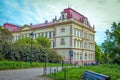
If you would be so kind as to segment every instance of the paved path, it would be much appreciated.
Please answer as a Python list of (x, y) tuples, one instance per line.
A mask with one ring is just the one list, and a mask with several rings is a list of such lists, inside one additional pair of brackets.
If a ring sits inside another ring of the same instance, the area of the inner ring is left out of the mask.
[[(0, 70), (0, 80), (51, 80), (49, 79), (40, 77), (40, 75), (43, 75), (43, 68), (31, 68), (29, 69), (24, 69), (10, 70)], [(47, 68), (48, 70), (47, 70), (49, 74), (49, 69), (50, 68)], [(61, 67), (57, 68), (60, 70), (61, 70)], [(53, 67), (52, 69), (54, 69)]]

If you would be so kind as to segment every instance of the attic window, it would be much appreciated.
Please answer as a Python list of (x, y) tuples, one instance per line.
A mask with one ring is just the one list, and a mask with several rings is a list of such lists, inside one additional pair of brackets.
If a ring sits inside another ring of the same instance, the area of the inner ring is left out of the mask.
[(65, 19), (65, 15), (63, 13), (62, 15), (62, 20), (64, 20)]
[(65, 32), (65, 28), (61, 28), (61, 32)]
[(87, 19), (88, 18), (84, 18), (83, 23), (87, 25), (88, 24)]

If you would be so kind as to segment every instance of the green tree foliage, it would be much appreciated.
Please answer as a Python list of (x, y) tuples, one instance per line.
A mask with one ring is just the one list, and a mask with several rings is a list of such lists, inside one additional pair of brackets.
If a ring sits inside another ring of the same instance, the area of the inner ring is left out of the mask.
[(106, 33), (106, 40), (105, 40), (103, 44), (102, 42), (102, 50), (103, 50), (105, 54), (109, 54), (111, 61), (114, 63), (120, 64), (120, 21), (118, 24), (114, 22), (113, 23), (111, 29), (112, 30), (106, 30), (105, 35)]
[(9, 29), (2, 29), (1, 27), (0, 32), (0, 41), (5, 42), (9, 41), (9, 43), (12, 39), (12, 34), (7, 30)]
[(18, 39), (15, 43), (20, 44), (30, 45), (31, 43), (31, 38), (27, 37), (23, 37), (22, 39)]
[(60, 54), (59, 56), (57, 52), (50, 49), (50, 40), (48, 38), (44, 37), (42, 37), (42, 36), (34, 40), (30, 38), (26, 37), (24, 37), (21, 39), (20, 39), (13, 43), (13, 41), (11, 44), (12, 38), (12, 34), (6, 29), (2, 29), (0, 26), (0, 60), (4, 59), (16, 61), (24, 61), (26, 62), (30, 60), (31, 46), (31, 42), (32, 44), (32, 59), (35, 63), (35, 61), (40, 62), (49, 61), (47, 62), (52, 62), (56, 63), (57, 62), (61, 62), (61, 57)]
[(2, 53), (7, 52), (8, 55), (9, 51), (7, 48), (9, 48), (9, 45), (5, 45), (9, 43), (8, 42), (10, 43), (12, 39), (12, 34), (6, 29), (2, 28), (2, 26), (0, 26), (0, 58), (1, 60), (5, 58), (3, 57), (7, 57), (3, 55), (5, 54)]
[(100, 47), (95, 43), (95, 57), (97, 62), (101, 62), (101, 58), (102, 54)]
[[(31, 46), (31, 38), (23, 38), (21, 39), (20, 39), (13, 43), (6, 42), (5, 46), (4, 44), (3, 47), (3, 48), (2, 52), (4, 52), (3, 54), (5, 59), (9, 60), (18, 61), (23, 61), (28, 62), (30, 60)], [(35, 41), (37, 40), (32, 40), (32, 61), (37, 62), (43, 62), (47, 61), (52, 63), (61, 62), (61, 57), (60, 54), (59, 56), (57, 52), (42, 46), (37, 44), (37, 46)], [(2, 57), (1, 55), (0, 57)]]
[(45, 48), (50, 48), (50, 39), (49, 39), (45, 37), (41, 36), (37, 38), (36, 41), (37, 44), (40, 45)]

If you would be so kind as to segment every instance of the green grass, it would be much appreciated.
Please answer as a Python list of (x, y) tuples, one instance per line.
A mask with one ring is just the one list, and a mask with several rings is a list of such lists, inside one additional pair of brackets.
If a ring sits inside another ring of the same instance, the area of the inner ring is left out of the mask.
[[(44, 67), (44, 63), (36, 62), (32, 62), (32, 64), (31, 64), (28, 62), (24, 62), (10, 61), (0, 61), (0, 70), (12, 69), (16, 69), (27, 68), (42, 67)], [(57, 66), (61, 66), (61, 64), (49, 63), (45, 64), (48, 66), (46, 67), (51, 66), (52, 67)]]
[[(86, 69), (87, 70), (88, 70), (99, 73), (110, 76), (111, 78), (111, 80), (116, 80), (120, 78), (120, 65), (116, 65), (104, 64), (106, 65), (92, 66), (88, 66), (76, 68), (70, 68), (64, 69), (63, 71), (59, 72), (57, 72), (56, 77), (56, 79), (54, 80), (63, 80), (64, 76), (64, 71), (65, 70), (66, 70), (66, 80), (80, 80), (82, 76), (82, 75)], [(47, 77), (53, 78), (53, 74), (48, 74)]]

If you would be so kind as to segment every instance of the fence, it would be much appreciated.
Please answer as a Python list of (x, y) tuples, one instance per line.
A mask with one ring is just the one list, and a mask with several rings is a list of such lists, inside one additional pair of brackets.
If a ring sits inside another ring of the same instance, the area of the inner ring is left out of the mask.
[[(52, 73), (53, 77), (51, 77), (55, 80), (59, 77), (56, 75), (56, 73), (61, 71), (62, 69), (62, 67), (57, 67), (59, 66), (55, 67), (44, 67), (43, 70), (43, 75), (50, 74)], [(63, 78), (59, 80), (66, 80), (66, 75), (67, 71), (64, 69), (62, 73), (63, 77)], [(71, 67), (75, 68), (78, 68), (80, 66), (64, 66), (64, 68), (73, 68)]]

